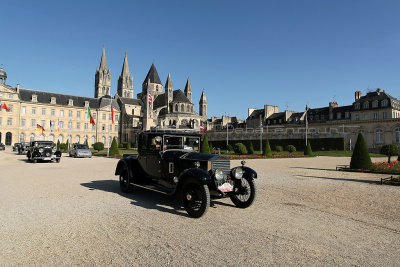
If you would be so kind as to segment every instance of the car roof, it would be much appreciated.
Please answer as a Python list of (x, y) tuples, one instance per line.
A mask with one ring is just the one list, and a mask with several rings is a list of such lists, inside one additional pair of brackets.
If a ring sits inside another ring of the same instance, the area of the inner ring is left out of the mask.
[(140, 134), (144, 134), (165, 135), (169, 135), (186, 136), (194, 136), (198, 137), (202, 135), (202, 134), (196, 131), (185, 131), (179, 130), (181, 131), (167, 130), (147, 130), (149, 131), (144, 131)]

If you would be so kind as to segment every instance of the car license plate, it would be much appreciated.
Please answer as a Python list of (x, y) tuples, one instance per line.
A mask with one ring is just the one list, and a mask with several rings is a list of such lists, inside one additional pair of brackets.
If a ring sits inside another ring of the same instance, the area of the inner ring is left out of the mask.
[(229, 183), (225, 183), (218, 187), (218, 191), (219, 189), (220, 191), (225, 193), (230, 192), (234, 191), (233, 190), (233, 185), (232, 185)]
[(51, 158), (44, 158), (44, 160), (51, 160)]

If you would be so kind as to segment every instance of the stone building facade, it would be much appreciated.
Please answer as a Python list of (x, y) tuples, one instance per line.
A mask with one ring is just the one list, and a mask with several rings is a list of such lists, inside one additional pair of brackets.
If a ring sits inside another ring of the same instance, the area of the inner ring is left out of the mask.
[[(400, 101), (379, 88), (378, 89), (363, 96), (360, 91), (355, 92), (355, 99), (352, 105), (340, 106), (335, 102), (330, 102), (328, 106), (320, 108), (307, 108), (307, 111), (298, 112), (286, 110), (280, 113), (277, 106), (265, 105), (263, 109), (259, 109), (249, 108), (245, 128), (238, 128), (228, 129), (228, 137), (232, 140), (260, 140), (260, 134), (262, 139), (292, 139), (305, 138), (306, 134), (306, 121), (308, 121), (308, 127), (307, 138), (316, 138), (344, 137), (348, 148), (354, 147), (358, 134), (362, 133), (366, 140), (368, 148), (372, 151), (379, 151), (380, 147), (385, 144), (396, 144), (400, 145)], [(210, 140), (226, 140), (227, 133), (226, 129), (210, 131)]]

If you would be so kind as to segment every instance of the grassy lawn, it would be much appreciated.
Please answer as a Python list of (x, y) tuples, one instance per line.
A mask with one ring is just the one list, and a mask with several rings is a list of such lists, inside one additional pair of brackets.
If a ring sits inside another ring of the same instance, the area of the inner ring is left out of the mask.
[[(353, 152), (354, 151), (342, 151), (339, 150), (335, 151), (313, 151), (314, 155), (317, 156), (322, 156), (341, 157), (351, 157)], [(303, 155), (304, 151), (298, 151), (291, 153), (287, 151), (277, 152), (273, 151), (272, 154), (275, 155), (287, 155), (291, 154), (296, 155)], [(386, 155), (374, 153), (370, 153), (370, 157), (387, 157)], [(234, 152), (228, 153), (226, 154), (225, 151), (221, 151), (221, 154), (225, 155), (234, 155)], [(255, 151), (255, 155), (260, 155), (260, 151)]]
[[(119, 149), (121, 155), (122, 154), (137, 154), (137, 150), (131, 149)], [(104, 149), (98, 152), (98, 151), (93, 149), (92, 147), (91, 149), (92, 153), (107, 153), (107, 149)]]

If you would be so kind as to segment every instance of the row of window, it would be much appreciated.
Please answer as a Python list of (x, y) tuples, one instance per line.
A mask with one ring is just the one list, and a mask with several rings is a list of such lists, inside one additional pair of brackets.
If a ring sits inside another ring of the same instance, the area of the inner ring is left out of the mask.
[[(96, 140), (95, 136), (93, 136), (89, 139), (87, 138), (89, 137), (85, 135), (82, 140), (78, 134), (75, 138), (74, 142), (77, 143), (84, 143), (88, 140), (89, 145), (95, 144)], [(38, 136), (39, 140), (46, 140), (55, 142), (56, 136), (53, 134), (51, 134), (46, 137), (46, 135), (45, 134), (41, 134)], [(33, 141), (38, 139), (34, 133), (29, 134), (29, 141)], [(26, 137), (24, 133), (20, 133), (20, 142), (24, 142), (26, 141)], [(63, 135), (59, 135), (58, 141), (59, 140), (61, 144), (64, 140)], [(73, 141), (72, 136), (68, 136), (65, 141), (68, 140), (70, 144)], [(101, 139), (102, 143), (106, 145), (106, 140), (107, 140), (105, 136), (104, 135)], [(110, 146), (112, 139), (112, 137), (108, 137), (108, 143)]]
[[(366, 101), (362, 103), (363, 107), (363, 109), (368, 109), (370, 106), (370, 102), (368, 101)], [(381, 107), (386, 107), (388, 106), (388, 102), (387, 99), (385, 99), (380, 101), (381, 103)], [(374, 100), (373, 102), (372, 100), (372, 108), (378, 108), (379, 104), (379, 102), (378, 100)], [(355, 109), (358, 110), (360, 109), (361, 105), (361, 103), (355, 103)]]

